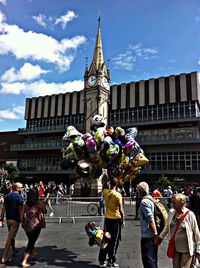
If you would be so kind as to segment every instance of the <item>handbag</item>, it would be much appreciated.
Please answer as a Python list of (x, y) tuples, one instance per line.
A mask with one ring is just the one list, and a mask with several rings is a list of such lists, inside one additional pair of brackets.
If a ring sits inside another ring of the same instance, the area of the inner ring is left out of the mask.
[(38, 214), (39, 225), (41, 228), (45, 228), (46, 227), (46, 223), (44, 215), (44, 212), (43, 214), (40, 210)]
[(168, 244), (167, 255), (170, 258), (174, 258), (175, 247), (174, 244), (174, 239), (177, 231), (179, 227), (183, 221), (184, 219), (190, 211), (191, 210), (187, 210), (187, 211), (180, 219), (176, 226), (170, 239)]

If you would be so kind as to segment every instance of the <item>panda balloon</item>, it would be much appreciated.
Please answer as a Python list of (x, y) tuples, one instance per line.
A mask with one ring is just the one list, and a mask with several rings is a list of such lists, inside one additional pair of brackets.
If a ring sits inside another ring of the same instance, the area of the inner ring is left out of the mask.
[(97, 128), (101, 127), (105, 127), (106, 125), (106, 121), (102, 115), (94, 115), (93, 117), (92, 115), (91, 128), (92, 129), (90, 129), (93, 135), (97, 130)]

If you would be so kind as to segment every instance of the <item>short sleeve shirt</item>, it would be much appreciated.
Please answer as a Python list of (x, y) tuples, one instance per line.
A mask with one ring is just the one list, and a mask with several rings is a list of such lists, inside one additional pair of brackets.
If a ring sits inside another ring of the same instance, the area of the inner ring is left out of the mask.
[(25, 206), (25, 211), (24, 215), (25, 215), (23, 224), (24, 226), (25, 231), (29, 232), (34, 230), (39, 224), (38, 216), (39, 212), (39, 208), (38, 206), (28, 207), (26, 204)]
[(120, 219), (121, 217), (119, 209), (119, 204), (121, 203), (122, 205), (122, 198), (121, 194), (116, 191), (117, 190), (104, 189), (103, 192), (105, 203), (106, 209), (105, 218), (116, 219)]
[(44, 195), (46, 198), (49, 193), (49, 189), (45, 189), (44, 194)]
[(12, 192), (5, 196), (4, 201), (6, 212), (6, 219), (9, 220), (11, 219), (16, 221), (19, 222), (20, 222), (20, 220), (19, 207), (23, 205), (24, 201), (24, 198), (17, 192)]
[(44, 197), (44, 193), (45, 191), (44, 186), (40, 186), (39, 189), (39, 197)]

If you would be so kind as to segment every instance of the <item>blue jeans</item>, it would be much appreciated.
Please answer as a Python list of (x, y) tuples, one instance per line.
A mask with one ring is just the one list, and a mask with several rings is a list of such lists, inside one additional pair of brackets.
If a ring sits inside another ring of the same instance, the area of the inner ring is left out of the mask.
[(154, 238), (141, 238), (141, 250), (143, 266), (145, 268), (158, 268), (157, 262), (158, 260), (157, 254), (158, 250), (158, 244), (157, 246), (154, 242)]

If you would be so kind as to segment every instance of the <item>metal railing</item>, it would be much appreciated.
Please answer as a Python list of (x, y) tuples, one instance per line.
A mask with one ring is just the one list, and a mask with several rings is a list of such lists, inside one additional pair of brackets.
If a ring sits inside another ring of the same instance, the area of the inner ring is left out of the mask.
[[(72, 197), (60, 198), (52, 197), (50, 198), (53, 211), (54, 215), (50, 217), (50, 210), (47, 204), (47, 213), (45, 216), (48, 222), (50, 219), (58, 221), (58, 223), (62, 223), (63, 219), (67, 219), (75, 223), (76, 219), (94, 219), (98, 217), (103, 217), (104, 209), (102, 205), (101, 199), (97, 197)], [(125, 214), (125, 219), (133, 219), (135, 216), (135, 200), (130, 197), (124, 197), (123, 200), (123, 206)], [(162, 202), (166, 208), (168, 203), (167, 198), (160, 198), (161, 204)], [(1, 211), (2, 204), (0, 204), (0, 209)]]
[[(47, 215), (51, 212), (49, 209), (47, 204), (47, 208), (48, 214), (46, 215), (46, 219), (57, 219), (59, 223), (61, 223), (63, 219), (69, 219), (73, 221), (74, 223), (76, 219), (81, 219), (86, 218), (93, 219), (99, 217), (103, 217), (105, 206), (104, 208), (104, 204), (99, 197), (71, 197), (61, 198), (51, 197), (50, 199), (54, 214), (52, 217), (51, 217)], [(125, 217), (126, 219), (130, 219), (134, 217), (135, 215), (135, 201), (129, 197), (127, 197), (123, 199), (123, 205), (125, 213)]]

